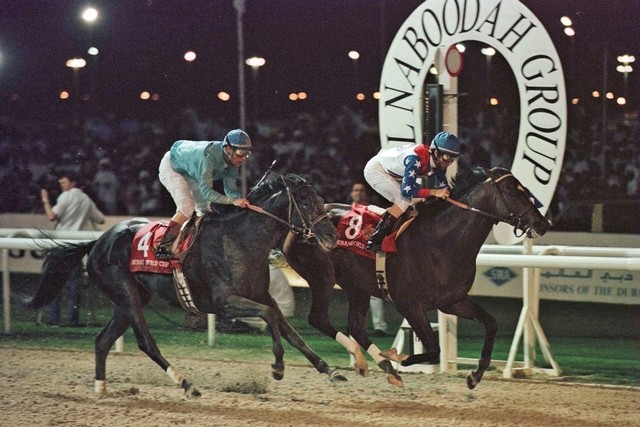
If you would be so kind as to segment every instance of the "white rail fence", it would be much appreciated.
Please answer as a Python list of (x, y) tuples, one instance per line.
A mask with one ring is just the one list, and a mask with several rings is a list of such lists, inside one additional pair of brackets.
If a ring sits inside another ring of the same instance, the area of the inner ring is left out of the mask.
[[(522, 369), (530, 373), (536, 371), (541, 371), (551, 375), (560, 375), (561, 371), (551, 354), (548, 342), (538, 320), (540, 277), (540, 268), (567, 268), (610, 269), (625, 271), (640, 271), (640, 249), (628, 248), (532, 245), (528, 239), (523, 246), (516, 246), (485, 244), (477, 258), (477, 266), (493, 266), (523, 268), (523, 306), (516, 329), (507, 361), (494, 361), (494, 365), (504, 367), (504, 377), (511, 376), (516, 369)], [(67, 241), (79, 242), (99, 238), (101, 232), (81, 231), (77, 232), (29, 229), (6, 228), (0, 230), (0, 248), (2, 252), (4, 332), (11, 333), (10, 280), (10, 269), (9, 250), (15, 249), (26, 250), (42, 250)], [(440, 368), (444, 372), (456, 372), (458, 363), (477, 363), (474, 359), (457, 358), (457, 317), (439, 313), (437, 326), (442, 354)], [(535, 348), (537, 341), (546, 360), (551, 369), (535, 369)], [(212, 345), (215, 338), (215, 318), (210, 314), (208, 325), (209, 344)], [(515, 361), (520, 342), (524, 338), (524, 361), (520, 362)], [(422, 364), (406, 370), (427, 372), (431, 369)], [(122, 340), (116, 346), (116, 350), (122, 351)], [(398, 337), (407, 330), (406, 325), (398, 333)]]

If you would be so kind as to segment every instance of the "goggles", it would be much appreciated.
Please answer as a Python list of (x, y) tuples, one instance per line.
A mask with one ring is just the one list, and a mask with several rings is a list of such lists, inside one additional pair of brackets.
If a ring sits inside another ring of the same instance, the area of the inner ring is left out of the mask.
[(448, 153), (442, 153), (440, 157), (441, 159), (442, 160), (447, 163), (452, 163), (458, 156), (453, 155)]
[(232, 147), (232, 152), (236, 157), (241, 158), (249, 158), (251, 153), (250, 150), (235, 148)]

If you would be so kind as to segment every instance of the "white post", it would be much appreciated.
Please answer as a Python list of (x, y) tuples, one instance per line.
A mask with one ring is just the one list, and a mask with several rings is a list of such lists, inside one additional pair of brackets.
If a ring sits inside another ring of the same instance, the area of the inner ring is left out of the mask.
[(119, 353), (123, 353), (124, 351), (124, 336), (122, 336), (118, 338), (115, 343), (115, 352)]
[[(524, 366), (527, 375), (530, 375), (535, 364), (535, 333), (530, 322), (525, 322), (523, 326)], [(533, 268), (524, 267), (522, 270), (523, 278), (523, 306), (527, 308), (527, 312), (529, 316), (533, 316), (537, 319), (534, 312), (534, 306), (539, 306), (535, 300), (535, 285), (533, 282)], [(523, 243), (525, 255), (532, 255), (532, 239), (525, 238)]]
[(445, 314), (438, 310), (438, 327), (439, 343), (441, 351), (440, 356), (440, 372), (444, 372), (454, 374), (457, 372), (457, 326), (458, 320), (457, 316)]
[(10, 297), (10, 280), (9, 259), (8, 255), (9, 249), (3, 247), (2, 252), (3, 276), (3, 301), (4, 323), (4, 333), (8, 335), (11, 331), (11, 320)]
[(208, 345), (212, 347), (215, 343), (216, 334), (215, 325), (215, 314), (209, 313), (207, 314), (208, 334)]

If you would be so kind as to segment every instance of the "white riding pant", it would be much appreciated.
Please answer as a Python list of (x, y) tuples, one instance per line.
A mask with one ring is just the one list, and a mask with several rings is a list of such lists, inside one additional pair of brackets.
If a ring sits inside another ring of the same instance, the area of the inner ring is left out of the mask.
[(364, 169), (364, 175), (365, 179), (374, 190), (385, 198), (399, 207), (404, 212), (412, 204), (412, 199), (403, 197), (401, 193), (401, 182), (399, 182), (385, 170), (383, 166), (378, 161), (376, 157), (374, 157), (368, 161)]
[(176, 210), (188, 218), (192, 216), (193, 212), (196, 211), (199, 217), (209, 210), (209, 204), (202, 197), (197, 180), (179, 173), (174, 170), (171, 164), (169, 151), (167, 152), (160, 162), (159, 169), (159, 180), (167, 189), (171, 195), (176, 206)]

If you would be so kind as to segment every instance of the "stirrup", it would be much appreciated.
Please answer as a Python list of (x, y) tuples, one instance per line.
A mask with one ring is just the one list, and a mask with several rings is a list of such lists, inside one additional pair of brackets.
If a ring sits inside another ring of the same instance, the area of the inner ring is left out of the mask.
[(169, 250), (163, 246), (158, 246), (155, 253), (155, 257), (160, 260), (165, 260), (174, 258), (174, 254)]
[(367, 242), (365, 248), (366, 251), (375, 253), (376, 252), (381, 251), (382, 242), (378, 243), (371, 240), (370, 240), (368, 241)]

